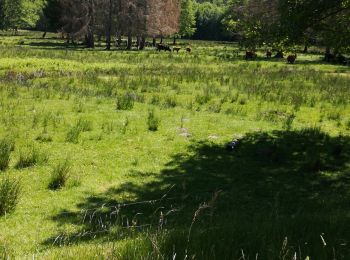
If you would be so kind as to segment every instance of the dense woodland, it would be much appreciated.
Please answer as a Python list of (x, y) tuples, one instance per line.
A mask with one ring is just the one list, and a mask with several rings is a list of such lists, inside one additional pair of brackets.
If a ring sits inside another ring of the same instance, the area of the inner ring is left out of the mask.
[(162, 1), (152, 0), (43, 0), (34, 1), (24, 0), (2, 0), (0, 12), (0, 28), (5, 30), (22, 28), (65, 33), (68, 41), (83, 40), (88, 47), (94, 47), (95, 38), (105, 38), (108, 50), (112, 43), (120, 41), (122, 36), (137, 38), (139, 48), (143, 49), (144, 45), (142, 39), (146, 37), (174, 37), (174, 40), (181, 37), (205, 40), (230, 40), (239, 41), (241, 45), (251, 50), (261, 47), (272, 48), (276, 50), (292, 49), (297, 45), (304, 45), (306, 52), (309, 45), (319, 45), (326, 48), (327, 58), (334, 59), (338, 54), (348, 52), (350, 39), (350, 0), (312, 0), (308, 1), (284, 0), (261, 1), (257, 0), (244, 1), (240, 0), (232, 0), (228, 1), (220, 0), (215, 1), (173, 0)]

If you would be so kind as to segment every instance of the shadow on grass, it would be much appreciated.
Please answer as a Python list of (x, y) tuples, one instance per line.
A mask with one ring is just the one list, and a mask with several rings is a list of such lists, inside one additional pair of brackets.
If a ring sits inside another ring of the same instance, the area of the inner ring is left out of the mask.
[[(232, 151), (227, 150), (224, 146), (206, 142), (193, 143), (186, 153), (175, 155), (160, 173), (131, 172), (131, 177), (140, 178), (146, 175), (155, 175), (155, 180), (142, 185), (137, 185), (131, 182), (112, 188), (102, 195), (92, 196), (83, 203), (78, 205), (82, 212), (63, 212), (53, 218), (62, 225), (67, 224), (81, 228), (81, 232), (70, 234), (58, 234), (45, 242), (47, 244), (63, 245), (98, 239), (112, 241), (122, 239), (139, 234), (146, 237), (150, 234), (158, 234), (158, 248), (166, 259), (173, 257), (173, 252), (177, 254), (177, 259), (184, 259), (186, 254), (201, 259), (237, 259), (244, 254), (246, 259), (255, 259), (257, 253), (260, 259), (292, 259), (295, 253), (301, 260), (309, 256), (313, 259), (345, 259), (349, 258), (350, 227), (349, 223), (350, 209), (350, 173), (349, 169), (350, 155), (350, 137), (332, 137), (315, 128), (296, 131), (277, 131), (269, 133), (257, 132), (248, 134), (239, 140), (238, 146)], [(119, 201), (115, 198), (128, 194), (137, 199), (128, 201)]]

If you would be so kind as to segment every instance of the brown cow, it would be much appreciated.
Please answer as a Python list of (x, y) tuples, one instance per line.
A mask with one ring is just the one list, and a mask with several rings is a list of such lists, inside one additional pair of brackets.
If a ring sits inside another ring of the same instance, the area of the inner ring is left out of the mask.
[(257, 56), (255, 52), (253, 51), (246, 51), (245, 55), (245, 59), (247, 60), (251, 60), (256, 58)]
[(186, 51), (190, 53), (191, 51), (192, 53), (192, 48), (190, 47), (188, 47), (187, 46)]
[(287, 58), (287, 62), (290, 64), (294, 64), (297, 57), (297, 55), (295, 54), (291, 55), (290, 54)]
[(266, 53), (266, 57), (269, 58), (273, 57), (272, 56), (272, 52), (271, 51), (267, 51)]
[(179, 47), (173, 47), (173, 52), (175, 52), (176, 50), (177, 53), (182, 49)]

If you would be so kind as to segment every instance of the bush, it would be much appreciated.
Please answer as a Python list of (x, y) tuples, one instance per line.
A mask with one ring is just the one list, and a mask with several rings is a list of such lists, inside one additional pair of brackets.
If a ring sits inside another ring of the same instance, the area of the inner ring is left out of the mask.
[(27, 148), (21, 151), (20, 154), (18, 162), (16, 164), (15, 168), (19, 169), (31, 167), (37, 165), (37, 164), (47, 162), (48, 158), (49, 157), (45, 154), (38, 151), (38, 149), (33, 146), (29, 147), (31, 148)]
[(150, 110), (148, 114), (148, 119), (147, 124), (148, 122), (148, 129), (151, 131), (157, 131), (159, 126), (160, 120), (156, 115), (155, 116), (154, 110)]
[(19, 199), (20, 189), (20, 185), (18, 181), (17, 180), (13, 180), (8, 177), (5, 177), (1, 180), (0, 185), (0, 216), (2, 216), (12, 212), (15, 208), (17, 204)]
[(134, 100), (135, 98), (133, 94), (131, 93), (126, 93), (123, 95), (119, 95), (117, 96), (116, 107), (117, 110), (131, 110), (134, 106)]
[(14, 149), (14, 142), (11, 140), (7, 139), (3, 139), (1, 140), (0, 141), (0, 171), (3, 171), (7, 169), (9, 165), (10, 159), (10, 155), (11, 153)]
[(64, 187), (69, 177), (69, 173), (71, 168), (71, 164), (70, 164), (69, 160), (66, 159), (66, 160), (59, 163), (55, 166), (51, 174), (51, 178), (49, 184), (49, 189), (54, 190), (60, 189), (60, 188)]

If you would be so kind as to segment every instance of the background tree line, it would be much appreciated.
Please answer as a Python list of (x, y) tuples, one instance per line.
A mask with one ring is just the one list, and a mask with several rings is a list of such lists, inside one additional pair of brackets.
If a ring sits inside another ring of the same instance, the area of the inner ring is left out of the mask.
[(304, 45), (306, 52), (310, 44), (316, 44), (326, 47), (326, 53), (333, 55), (349, 52), (350, 32), (350, 0), (205, 0), (62, 0), (0, 0), (0, 29), (34, 28), (46, 31), (56, 31), (61, 30), (67, 33), (69, 42), (77, 38), (84, 37), (88, 46), (93, 47), (94, 35), (106, 37), (107, 48), (110, 48), (112, 38), (122, 35), (129, 37), (134, 36), (143, 48), (142, 40), (145, 36), (162, 38), (168, 36), (176, 38), (182, 37), (205, 40), (238, 40), (244, 48), (253, 49), (260, 47), (264, 47), (278, 50), (289, 49), (296, 45)]

